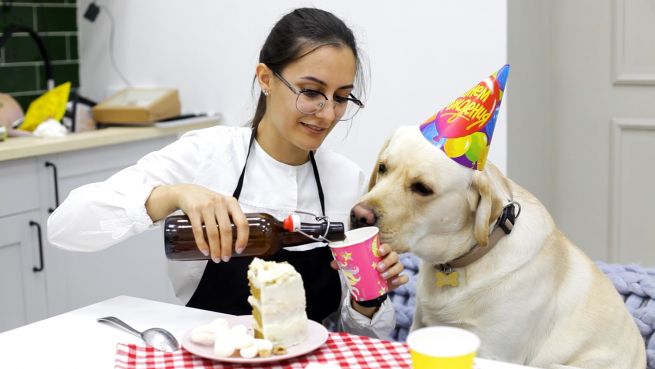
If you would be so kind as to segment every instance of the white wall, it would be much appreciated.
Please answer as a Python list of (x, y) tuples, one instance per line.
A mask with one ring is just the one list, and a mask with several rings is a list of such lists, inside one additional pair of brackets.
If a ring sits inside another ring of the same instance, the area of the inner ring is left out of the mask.
[[(343, 0), (321, 1), (246, 1), (100, 0), (96, 2), (109, 8), (115, 18), (115, 58), (121, 70), (135, 86), (162, 86), (179, 88), (184, 112), (215, 111), (222, 112), (228, 125), (243, 125), (251, 118), (255, 100), (251, 92), (251, 84), (258, 53), (271, 27), (284, 14), (297, 6), (316, 6), (333, 12), (350, 25), (367, 57), (371, 78), (366, 108), (353, 123), (337, 127), (325, 145), (349, 156), (367, 171), (373, 166), (378, 151), (385, 138), (399, 125), (418, 124), (507, 62), (507, 0), (451, 0), (435, 2), (407, 2), (401, 7), (397, 1), (358, 2)], [(124, 86), (112, 69), (108, 58), (109, 24), (107, 14), (101, 14), (93, 25), (80, 17), (89, 1), (81, 0), (79, 6), (81, 92), (98, 101)], [(501, 110), (489, 158), (505, 172), (507, 158), (506, 105)], [(512, 93), (512, 72), (509, 73), (508, 92), (502, 104), (507, 104)]]

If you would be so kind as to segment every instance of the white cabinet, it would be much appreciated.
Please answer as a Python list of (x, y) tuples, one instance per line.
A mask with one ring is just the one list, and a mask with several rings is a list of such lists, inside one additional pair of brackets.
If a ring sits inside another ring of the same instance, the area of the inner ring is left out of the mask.
[(104, 180), (121, 169), (133, 164), (146, 153), (160, 149), (178, 137), (174, 132), (166, 135), (110, 145), (15, 159), (0, 161), (0, 332), (119, 295), (128, 295), (169, 302), (175, 301), (167, 274), (163, 242), (163, 231), (159, 229), (149, 231), (100, 252), (87, 253), (62, 250), (47, 243), (46, 221), (57, 200), (63, 201), (71, 190), (85, 184)]
[[(173, 301), (173, 295), (166, 271), (162, 229), (151, 230), (104, 250), (90, 253), (68, 251), (47, 244), (46, 257), (49, 262), (48, 280), (47, 287), (50, 315), (58, 314), (119, 295), (129, 295), (163, 301)], [(55, 187), (59, 191), (58, 197), (62, 202), (73, 189), (88, 183), (103, 181), (121, 169), (134, 164), (136, 160), (147, 153), (158, 149), (173, 141), (175, 137), (170, 137), (67, 153), (39, 158), (39, 163), (45, 176), (42, 180), (42, 195), (49, 207), (56, 205)]]
[(37, 167), (35, 158), (27, 158), (18, 160), (4, 162), (0, 162), (0, 217), (21, 213), (26, 211), (38, 209), (39, 205), (37, 174)]
[(40, 251), (44, 248), (38, 233), (44, 234), (42, 218), (39, 208), (36, 161), (33, 157), (4, 163), (0, 163), (0, 331), (11, 329), (35, 320), (45, 318), (47, 314), (45, 287), (45, 277)]
[(0, 309), (0, 332), (18, 327), (36, 320), (42, 319), (47, 316), (47, 304), (45, 290), (45, 281), (44, 264), (39, 252), (39, 232), (39, 226), (43, 231), (43, 226), (39, 222), (39, 211), (33, 211), (0, 218), (0, 229), (2, 233), (0, 240)]

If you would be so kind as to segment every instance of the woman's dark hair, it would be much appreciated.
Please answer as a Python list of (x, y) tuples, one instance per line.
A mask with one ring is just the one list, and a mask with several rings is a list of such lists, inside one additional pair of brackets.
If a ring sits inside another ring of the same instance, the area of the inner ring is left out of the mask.
[[(312, 52), (322, 46), (329, 45), (350, 48), (355, 56), (356, 64), (356, 76), (361, 77), (362, 69), (355, 38), (350, 28), (345, 25), (343, 21), (330, 12), (314, 8), (299, 8), (285, 15), (275, 24), (267, 38), (260, 52), (259, 62), (265, 64), (273, 71), (281, 74), (282, 70), (289, 64)], [(256, 128), (262, 119), (266, 109), (266, 97), (260, 92), (254, 117), (251, 122), (251, 127)], [(360, 78), (356, 78), (357, 84), (354, 94), (359, 97), (363, 92), (363, 83)]]

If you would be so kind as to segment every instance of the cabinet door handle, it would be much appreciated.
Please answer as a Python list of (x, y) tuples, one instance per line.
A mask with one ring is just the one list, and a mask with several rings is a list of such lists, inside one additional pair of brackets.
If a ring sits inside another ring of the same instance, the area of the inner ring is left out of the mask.
[(55, 208), (51, 208), (48, 209), (49, 213), (53, 213), (56, 207), (60, 206), (59, 205), (59, 198), (58, 183), (58, 179), (57, 168), (55, 164), (51, 162), (46, 161), (45, 164), (46, 167), (52, 167), (53, 169), (54, 188), (55, 200)]
[(34, 221), (29, 221), (29, 225), (37, 228), (38, 237), (39, 253), (39, 258), (40, 264), (38, 267), (34, 266), (33, 268), (33, 272), (38, 272), (43, 271), (44, 267), (43, 255), (42, 234), (41, 227), (39, 223)]

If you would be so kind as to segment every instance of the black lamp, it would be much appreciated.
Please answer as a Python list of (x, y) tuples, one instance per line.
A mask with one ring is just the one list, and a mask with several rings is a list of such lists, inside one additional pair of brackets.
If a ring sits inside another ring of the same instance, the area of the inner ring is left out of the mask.
[(91, 1), (84, 12), (83, 17), (93, 24), (102, 10), (106, 13), (110, 22), (110, 35), (109, 44), (110, 42), (109, 51), (110, 61), (114, 70), (125, 84), (128, 86), (132, 86), (131, 84), (119, 69), (115, 60), (114, 53), (114, 19), (109, 9), (105, 6), (96, 4), (94, 1)]
[(9, 24), (3, 31), (3, 35), (0, 38), (0, 50), (2, 48), (15, 32), (24, 32), (28, 33), (37, 45), (44, 63), (45, 78), (47, 85), (47, 90), (51, 90), (55, 86), (50, 58), (44, 43), (40, 36), (35, 31), (28, 27), (20, 25)]

